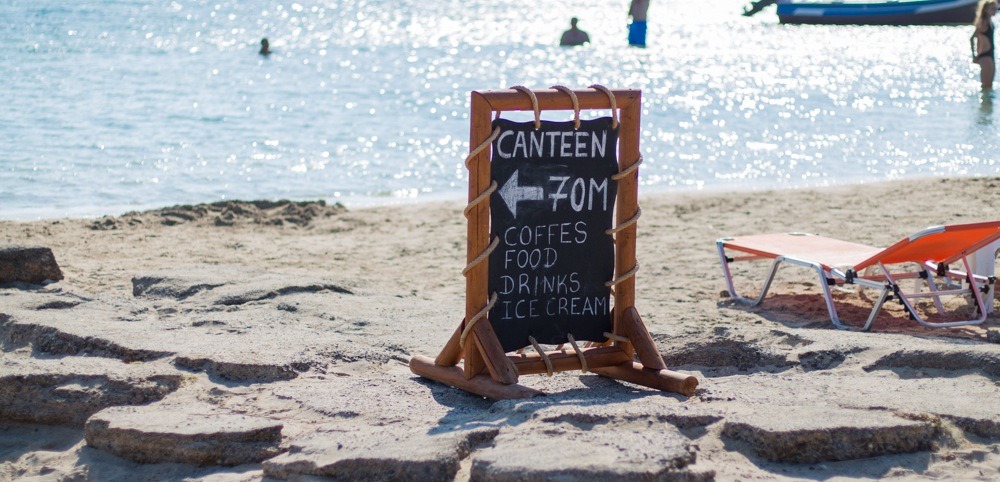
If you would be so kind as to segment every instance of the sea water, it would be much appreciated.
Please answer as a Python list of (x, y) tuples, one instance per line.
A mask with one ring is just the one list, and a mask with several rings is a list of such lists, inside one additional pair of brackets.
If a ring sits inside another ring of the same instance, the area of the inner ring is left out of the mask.
[[(233, 199), (320, 199), (352, 205), (466, 197), (470, 91), (522, 85), (540, 89), (556, 84), (582, 88), (594, 83), (643, 90), (641, 192), (705, 189), (797, 188), (931, 176), (1000, 175), (998, 123), (990, 95), (982, 95), (968, 42), (972, 27), (791, 26), (778, 24), (773, 7), (751, 18), (741, 17), (742, 0), (665, 0), (651, 3), (647, 49), (627, 46), (627, 0), (444, 0), (350, 1), (328, 0), (0, 0), (0, 219), (113, 214), (135, 209)], [(589, 34), (593, 44), (576, 49), (556, 46), (572, 15)], [(261, 37), (268, 37), (273, 53), (266, 57), (257, 54)], [(548, 112), (546, 119), (569, 120), (569, 112)], [(526, 113), (504, 113), (505, 118), (528, 120)], [(607, 116), (609, 111), (592, 111), (583, 117)]]

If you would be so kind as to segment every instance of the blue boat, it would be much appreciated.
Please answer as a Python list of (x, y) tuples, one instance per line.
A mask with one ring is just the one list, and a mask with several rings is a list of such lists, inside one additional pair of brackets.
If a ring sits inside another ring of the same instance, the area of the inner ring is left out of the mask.
[(743, 13), (747, 16), (753, 15), (769, 5), (776, 3), (779, 22), (786, 24), (880, 25), (946, 25), (963, 24), (970, 25), (974, 21), (977, 0), (907, 0), (880, 2), (850, 1), (836, 1), (832, 2), (785, 0), (760, 0), (752, 3), (751, 7)]

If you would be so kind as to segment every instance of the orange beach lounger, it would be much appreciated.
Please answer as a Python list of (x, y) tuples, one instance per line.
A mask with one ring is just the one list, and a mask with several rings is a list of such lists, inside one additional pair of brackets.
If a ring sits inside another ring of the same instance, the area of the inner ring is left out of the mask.
[[(896, 298), (901, 302), (911, 317), (925, 327), (947, 327), (982, 323), (986, 317), (983, 293), (990, 293), (997, 278), (972, 275), (968, 255), (1000, 238), (1000, 221), (929, 227), (883, 249), (806, 233), (783, 233), (728, 237), (716, 241), (729, 294), (742, 303), (755, 306), (762, 302), (781, 263), (786, 262), (814, 269), (818, 274), (831, 321), (840, 329), (850, 329), (839, 320), (829, 287), (838, 284), (851, 284), (882, 290), (861, 330), (868, 330), (886, 300)], [(929, 322), (923, 319), (912, 306), (913, 299), (932, 297), (939, 314), (944, 312), (940, 299), (943, 295), (971, 295), (977, 305), (979, 317), (971, 320), (940, 322)], [(729, 265), (734, 262), (763, 259), (774, 260), (759, 295), (753, 300), (739, 295), (736, 291)], [(899, 283), (905, 279), (923, 279), (929, 288), (928, 292), (905, 291)], [(960, 261), (964, 271), (950, 266)], [(936, 277), (945, 289), (937, 289)]]

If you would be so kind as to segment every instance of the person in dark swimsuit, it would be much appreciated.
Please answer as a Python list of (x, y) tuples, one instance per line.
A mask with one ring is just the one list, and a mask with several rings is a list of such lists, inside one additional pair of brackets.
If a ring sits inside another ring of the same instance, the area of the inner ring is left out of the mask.
[(981, 80), (983, 90), (991, 90), (995, 73), (994, 36), (994, 26), (991, 19), (997, 11), (997, 5), (996, 0), (980, 0), (978, 5), (975, 23), (976, 29), (972, 38), (974, 44), (973, 55), (973, 62), (979, 64), (981, 68)]

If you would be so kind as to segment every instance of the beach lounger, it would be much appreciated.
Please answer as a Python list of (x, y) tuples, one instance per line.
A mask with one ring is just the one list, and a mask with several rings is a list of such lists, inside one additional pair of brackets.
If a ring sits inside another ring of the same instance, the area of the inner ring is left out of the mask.
[[(881, 291), (861, 330), (868, 330), (885, 302), (891, 299), (899, 300), (914, 320), (926, 327), (947, 327), (982, 323), (987, 314), (983, 294), (990, 291), (997, 278), (974, 275), (970, 267), (968, 255), (1000, 238), (1000, 221), (929, 227), (883, 249), (806, 233), (778, 233), (721, 238), (716, 242), (729, 294), (742, 303), (755, 306), (763, 301), (780, 264), (788, 263), (814, 269), (818, 275), (831, 320), (837, 328), (849, 329), (838, 317), (831, 293), (831, 285), (855, 285)], [(932, 298), (939, 313), (944, 313), (940, 297), (946, 295), (970, 296), (974, 301), (979, 316), (975, 319), (958, 321), (928, 322), (914, 309), (913, 302), (919, 298)], [(772, 264), (757, 299), (742, 298), (736, 291), (729, 265), (734, 262), (772, 259)], [(907, 279), (916, 279), (914, 291), (906, 291), (900, 283)], [(922, 292), (919, 287), (927, 284), (928, 291)], [(952, 269), (960, 260), (962, 269)]]

